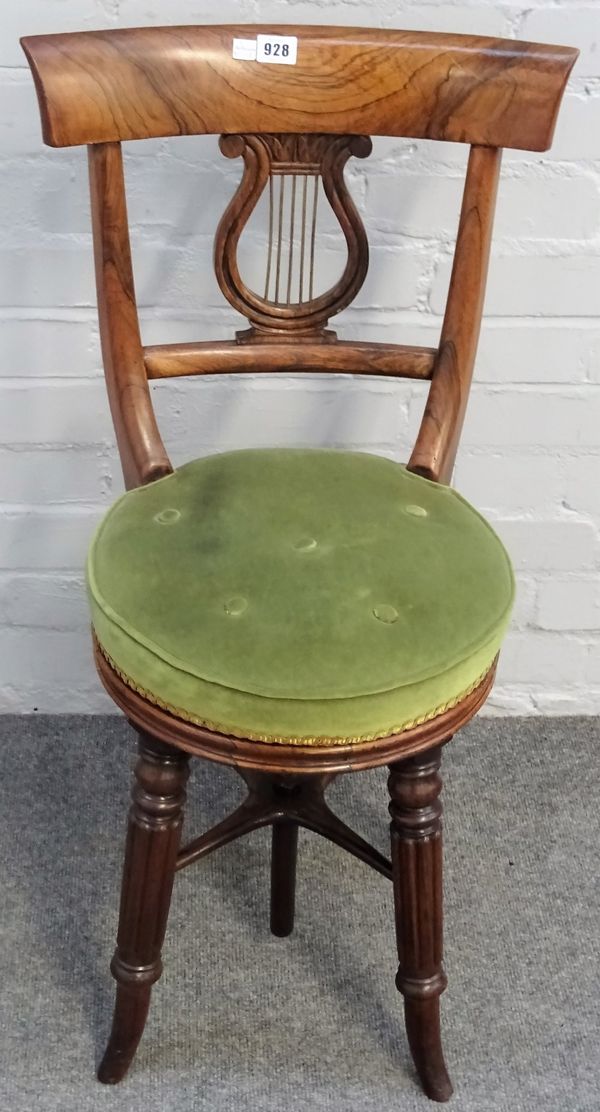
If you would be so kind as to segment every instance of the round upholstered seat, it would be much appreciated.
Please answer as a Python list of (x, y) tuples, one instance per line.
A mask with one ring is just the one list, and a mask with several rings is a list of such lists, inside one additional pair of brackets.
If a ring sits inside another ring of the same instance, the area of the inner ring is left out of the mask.
[(172, 713), (220, 732), (263, 741), (332, 744), (371, 739), (399, 732), (444, 711), (474, 688), (493, 663), (508, 622), (514, 594), (513, 572), (503, 546), (487, 522), (453, 489), (430, 482), (381, 457), (337, 450), (259, 449), (237, 451), (195, 460), (164, 479), (127, 493), (108, 511), (91, 545), (88, 562), (88, 585), (95, 632), (104, 655), (127, 683)]

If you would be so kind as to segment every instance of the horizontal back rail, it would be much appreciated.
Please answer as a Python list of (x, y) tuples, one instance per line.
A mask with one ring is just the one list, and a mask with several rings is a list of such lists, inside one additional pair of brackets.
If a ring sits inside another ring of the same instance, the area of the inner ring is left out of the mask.
[[(549, 147), (563, 89), (578, 52), (571, 48), (492, 38), (381, 29), (292, 26), (231, 25), (134, 28), (28, 37), (21, 41), (36, 81), (45, 142), (54, 147), (175, 135), (219, 133), (312, 132), (416, 137), (540, 151)], [(296, 65), (276, 65), (232, 58), (233, 38), (249, 39), (263, 32), (297, 36), (298, 46)]]
[(437, 353), (436, 349), (403, 345), (335, 340), (327, 343), (317, 342), (254, 342), (250, 344), (241, 344), (234, 341), (210, 341), (195, 343), (148, 346), (144, 348), (144, 361), (148, 378), (153, 379), (198, 375), (244, 373), (270, 373), (282, 371), (308, 372), (312, 371), (398, 377), (427, 380), (431, 377)]

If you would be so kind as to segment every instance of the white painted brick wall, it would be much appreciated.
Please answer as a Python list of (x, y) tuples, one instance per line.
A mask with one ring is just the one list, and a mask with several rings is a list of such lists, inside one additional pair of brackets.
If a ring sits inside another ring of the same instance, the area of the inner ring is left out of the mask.
[[(513, 555), (519, 581), (519, 600), (489, 711), (500, 713), (600, 712), (600, 6), (587, 0), (481, 0), (478, 4), (406, 0), (401, 8), (387, 0), (373, 8), (364, 0), (293, 0), (285, 6), (261, 0), (221, 0), (218, 19), (377, 25), (527, 37), (579, 46), (583, 53), (566, 95), (553, 150), (547, 154), (505, 153), (492, 266), (475, 386), (456, 472), (456, 485), (491, 518)], [(0, 708), (12, 710), (91, 711), (109, 708), (92, 668), (82, 570), (88, 538), (106, 507), (122, 488), (102, 378), (95, 311), (85, 156), (82, 150), (52, 151), (42, 146), (34, 89), (17, 41), (21, 34), (146, 24), (214, 21), (217, 12), (207, 0), (22, 0), (2, 6), (0, 44), (0, 156), (2, 163), (0, 269)], [(449, 274), (467, 151), (459, 145), (376, 139), (372, 158), (351, 168), (350, 179), (372, 243), (371, 272), (359, 299), (339, 320), (339, 332), (346, 337), (436, 344)], [(423, 407), (424, 389), (416, 384), (285, 376), (277, 381), (250, 377), (152, 386), (162, 427), (175, 461), (235, 446), (273, 443), (348, 446), (404, 459)], [(138, 293), (146, 343), (228, 336), (239, 321), (221, 298), (211, 268), (212, 232), (236, 180), (237, 166), (220, 158), (213, 137), (126, 145), (126, 156)], [(333, 275), (340, 261), (330, 248), (325, 273)]]

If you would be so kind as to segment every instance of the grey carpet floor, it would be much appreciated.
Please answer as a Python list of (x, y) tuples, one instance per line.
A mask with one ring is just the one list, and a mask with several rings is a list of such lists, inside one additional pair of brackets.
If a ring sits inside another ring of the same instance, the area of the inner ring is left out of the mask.
[[(145, 1036), (129, 1076), (118, 1088), (102, 1088), (93, 1076), (108, 1031), (113, 993), (108, 966), (113, 946), (130, 758), (134, 752), (129, 729), (118, 717), (0, 717), (1, 897), (0, 1112), (238, 1112), (414, 1112), (432, 1107), (416, 1086), (404, 1037), (400, 999), (394, 987), (395, 957), (390, 883), (313, 834), (301, 834), (297, 926), (291, 939), (277, 940), (268, 932), (268, 842), (266, 832), (256, 833), (177, 876), (162, 982), (156, 988)], [(457, 1092), (450, 1107), (459, 1112), (600, 1112), (600, 1082), (598, 721), (593, 719), (477, 720), (446, 751), (446, 965), (450, 980), (443, 1007), (446, 1054)], [(387, 844), (385, 771), (340, 777), (329, 795), (339, 812), (384, 850)], [(191, 834), (216, 822), (240, 797), (239, 779), (226, 769), (194, 761), (187, 830)]]

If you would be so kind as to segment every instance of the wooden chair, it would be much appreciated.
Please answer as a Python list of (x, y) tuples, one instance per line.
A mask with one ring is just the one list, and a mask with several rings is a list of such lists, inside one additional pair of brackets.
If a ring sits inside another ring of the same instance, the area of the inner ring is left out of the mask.
[[(131, 29), (31, 37), (22, 41), (37, 87), (45, 142), (53, 146), (88, 144), (101, 339), (108, 392), (128, 493), (111, 509), (91, 549), (89, 576), (97, 666), (102, 682), (140, 737), (127, 842), (117, 947), (111, 970), (118, 984), (112, 1034), (97, 1076), (110, 1084), (124, 1077), (142, 1035), (153, 985), (161, 975), (161, 952), (175, 873), (234, 839), (264, 825), (272, 825), (271, 930), (282, 937), (292, 931), (298, 826), (318, 832), (393, 880), (399, 956), (397, 986), (404, 997), (407, 1035), (426, 1095), (443, 1102), (452, 1092), (440, 1042), (439, 997), (447, 985), (442, 962), (441, 748), (480, 708), (489, 692), (513, 594), (509, 561), (487, 524), (448, 487), (470, 386), (482, 310), (501, 148), (548, 149), (564, 86), (578, 52), (569, 48), (444, 34), (316, 27), (205, 26)], [(408, 468), (375, 457), (339, 452), (240, 452), (197, 461), (173, 473), (152, 410), (148, 381), (168, 376), (281, 371), (340, 372), (430, 380), (427, 405)], [(347, 159), (368, 157), (372, 134), (471, 144), (451, 282), (438, 348), (340, 341), (326, 323), (358, 293), (368, 268), (368, 240), (342, 177)], [(218, 133), (223, 156), (243, 159), (243, 177), (217, 231), (214, 262), (220, 290), (250, 324), (231, 341), (144, 347), (140, 337), (128, 233), (121, 140)], [(324, 791), (335, 775), (389, 764), (392, 861), (387, 860), (332, 813)], [(179, 848), (189, 755), (233, 765), (247, 783), (247, 798), (232, 816)], [(322, 188), (346, 239), (347, 263), (334, 288), (315, 294), (316, 198)], [(263, 190), (271, 201), (264, 292), (248, 289), (237, 263), (238, 240)], [(262, 58), (247, 57), (263, 33)], [(259, 613), (258, 598), (272, 603), (273, 614)], [(412, 665), (423, 656), (420, 679)]]

